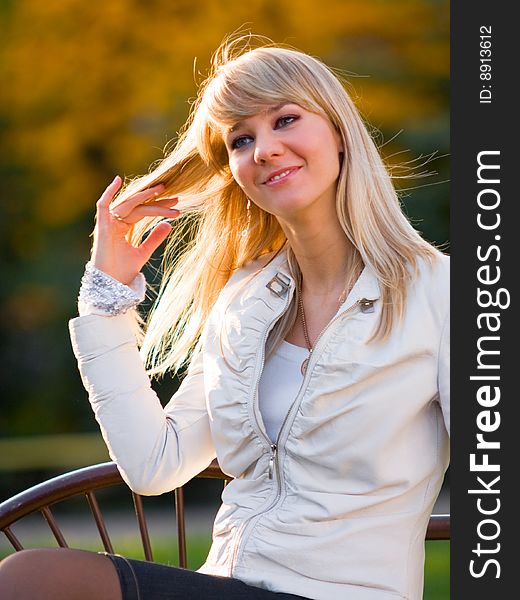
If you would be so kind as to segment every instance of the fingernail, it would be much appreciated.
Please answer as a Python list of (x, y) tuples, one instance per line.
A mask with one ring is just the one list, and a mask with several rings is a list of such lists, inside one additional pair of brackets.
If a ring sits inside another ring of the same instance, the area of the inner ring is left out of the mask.
[(112, 183), (116, 183), (115, 182), (120, 179), (120, 176), (118, 175), (116, 175)]

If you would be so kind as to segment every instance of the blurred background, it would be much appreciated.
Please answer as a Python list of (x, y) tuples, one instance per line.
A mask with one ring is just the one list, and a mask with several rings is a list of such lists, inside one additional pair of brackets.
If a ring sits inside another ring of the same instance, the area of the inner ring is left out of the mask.
[[(0, 0), (0, 268), (0, 363), (1, 367), (0, 456), (0, 500), (50, 475), (108, 458), (79, 378), (68, 338), (67, 322), (76, 312), (76, 298), (84, 263), (88, 261), (95, 200), (115, 175), (130, 176), (145, 173), (183, 124), (213, 51), (226, 35), (241, 27), (316, 55), (348, 76), (350, 91), (389, 165), (406, 164), (418, 173), (429, 171), (431, 176), (396, 180), (407, 214), (426, 238), (448, 250), (449, 187), (448, 181), (449, 121), (449, 4), (448, 0), (251, 0), (243, 3), (229, 0), (113, 0), (109, 2), (78, 0)], [(177, 382), (167, 380), (155, 387), (165, 402)], [(395, 175), (406, 175), (406, 169), (395, 169)], [(431, 154), (434, 160), (421, 167)]]

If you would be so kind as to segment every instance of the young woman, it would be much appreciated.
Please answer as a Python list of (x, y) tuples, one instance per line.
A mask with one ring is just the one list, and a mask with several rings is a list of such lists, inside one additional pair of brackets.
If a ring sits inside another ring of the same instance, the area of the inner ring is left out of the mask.
[[(71, 550), (36, 550), (18, 554), (5, 561), (4, 581), (31, 570), (33, 579), (23, 578), (16, 587), (38, 586), (38, 598), (290, 598), (363, 600), (420, 599), (422, 595), (425, 529), (448, 462), (449, 259), (420, 237), (403, 215), (389, 175), (367, 130), (339, 79), (321, 61), (294, 50), (270, 46), (241, 49), (240, 40), (226, 43), (216, 54), (211, 75), (203, 85), (186, 126), (172, 152), (151, 173), (124, 186), (117, 176), (98, 201), (93, 250), (82, 283), (78, 317), (70, 322), (72, 338), (82, 377), (111, 455), (131, 488), (142, 494), (159, 494), (184, 484), (217, 457), (222, 470), (231, 477), (215, 521), (211, 551), (198, 573), (105, 555)], [(158, 297), (141, 340), (134, 306), (144, 297), (145, 283), (140, 271), (153, 252), (169, 236), (170, 244)], [(178, 370), (190, 361), (182, 384), (165, 409), (151, 389), (141, 356), (145, 357), (151, 375)]]

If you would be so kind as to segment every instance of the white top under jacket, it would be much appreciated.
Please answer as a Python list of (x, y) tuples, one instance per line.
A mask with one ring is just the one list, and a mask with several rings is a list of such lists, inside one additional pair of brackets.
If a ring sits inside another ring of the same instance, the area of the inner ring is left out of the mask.
[(142, 494), (159, 494), (185, 483), (217, 457), (222, 470), (233, 478), (222, 493), (222, 505), (215, 519), (212, 548), (200, 572), (234, 577), (264, 588), (320, 600), (418, 600), (422, 598), (425, 530), (448, 463), (449, 391), (449, 258), (442, 255), (432, 268), (420, 261), (420, 272), (411, 285), (404, 317), (385, 342), (367, 343), (377, 325), (381, 309), (379, 285), (372, 271), (366, 266), (347, 299), (317, 341), (305, 377), (279, 433), (276, 446), (269, 440), (258, 406), (258, 385), (264, 362), (265, 342), (273, 325), (290, 304), (296, 286), (282, 252), (265, 265), (265, 258), (235, 273), (221, 293), (206, 324), (199, 349), (180, 388), (164, 409), (150, 386), (136, 346), (130, 315), (110, 317), (90, 315), (70, 321), (73, 346), (90, 400), (111, 455), (130, 487)]
[(292, 404), (296, 398), (303, 380), (301, 369), (302, 362), (309, 356), (309, 349), (282, 341), (266, 361), (260, 378), (258, 392), (260, 413), (267, 433), (271, 441), (276, 442), (280, 430)]

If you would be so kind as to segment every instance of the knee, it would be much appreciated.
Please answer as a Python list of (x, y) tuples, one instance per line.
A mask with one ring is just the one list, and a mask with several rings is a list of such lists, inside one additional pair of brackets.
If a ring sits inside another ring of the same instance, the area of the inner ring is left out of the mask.
[(32, 564), (36, 558), (35, 553), (39, 552), (36, 550), (23, 550), (8, 556), (0, 561), (0, 582), (3, 582), (7, 578), (15, 577), (20, 577), (27, 573), (30, 569)]
[(0, 599), (5, 600), (19, 600), (37, 598), (42, 599), (59, 597), (55, 594), (56, 583), (62, 576), (62, 549), (49, 549), (45, 548), (23, 550), (10, 555), (0, 562)]
[(104, 556), (80, 550), (59, 548), (24, 550), (9, 556), (0, 563), (0, 599), (5, 600), (22, 600), (26, 599), (51, 600), (87, 599), (98, 598), (105, 600), (120, 600), (121, 596), (118, 576), (110, 560)]
[(37, 577), (38, 565), (41, 558), (40, 550), (33, 549), (17, 552), (3, 559), (0, 563), (0, 597), (5, 600), (28, 597), (24, 591), (25, 584)]

